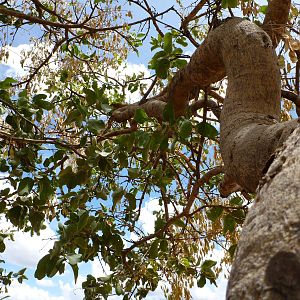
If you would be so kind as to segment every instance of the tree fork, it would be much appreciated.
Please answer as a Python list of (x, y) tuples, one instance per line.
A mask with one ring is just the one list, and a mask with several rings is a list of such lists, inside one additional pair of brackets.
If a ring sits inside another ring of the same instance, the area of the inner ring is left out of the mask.
[[(192, 56), (187, 66), (178, 72), (164, 91), (159, 95), (150, 99), (142, 107), (150, 116), (157, 116), (161, 115), (165, 102), (172, 102), (177, 116), (184, 114), (188, 104), (190, 94), (195, 87), (204, 87), (221, 79), (228, 75), (228, 86), (221, 117), (220, 148), (225, 167), (226, 182), (235, 187), (237, 185), (249, 192), (255, 192), (267, 164), (277, 148), (280, 147), (293, 130), (299, 125), (296, 120), (279, 124), (280, 112), (280, 98), (281, 94), (280, 73), (277, 64), (277, 59), (270, 36), (262, 29), (248, 20), (237, 18), (232, 18), (226, 20), (208, 35), (207, 39), (202, 43)], [(113, 117), (118, 121), (124, 121), (133, 116), (136, 106), (128, 106), (114, 112)], [(223, 186), (221, 190), (221, 195), (228, 196), (231, 190)]]

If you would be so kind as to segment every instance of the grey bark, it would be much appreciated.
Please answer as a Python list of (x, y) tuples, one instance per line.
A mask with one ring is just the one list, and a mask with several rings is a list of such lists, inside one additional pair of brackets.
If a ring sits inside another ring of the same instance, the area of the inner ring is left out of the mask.
[(246, 218), (230, 276), (226, 300), (252, 300), (256, 299), (263, 300), (300, 300), (300, 294), (300, 128), (297, 128), (287, 140), (261, 182), (254, 205), (250, 210)]

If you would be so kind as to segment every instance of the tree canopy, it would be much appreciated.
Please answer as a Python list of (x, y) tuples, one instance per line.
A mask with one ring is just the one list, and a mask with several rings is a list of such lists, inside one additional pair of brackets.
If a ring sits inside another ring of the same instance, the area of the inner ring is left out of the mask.
[[(146, 0), (77, 0), (67, 1), (49, 0), (13, 0), (0, 2), (0, 29), (2, 34), (0, 56), (4, 63), (9, 57), (11, 48), (22, 41), (28, 45), (22, 56), (23, 76), (2, 78), (0, 85), (1, 126), (0, 130), (1, 214), (12, 224), (12, 230), (0, 232), (0, 251), (4, 253), (6, 240), (12, 239), (14, 229), (38, 235), (48, 222), (58, 230), (52, 250), (38, 262), (35, 273), (37, 279), (64, 273), (67, 265), (72, 266), (75, 282), (80, 272), (79, 263), (98, 259), (111, 270), (107, 276), (96, 278), (89, 274), (82, 286), (87, 300), (105, 298), (113, 294), (122, 295), (123, 299), (142, 299), (157, 288), (160, 282), (165, 282), (165, 295), (171, 299), (190, 299), (190, 288), (195, 284), (201, 287), (208, 283), (215, 284), (219, 274), (229, 266), (235, 251), (242, 225), (254, 195), (253, 191), (234, 186), (227, 194), (222, 187), (224, 180), (224, 168), (220, 152), (220, 115), (225, 99), (227, 79), (221, 71), (215, 76), (216, 80), (185, 90), (186, 83), (181, 75), (190, 61), (190, 53), (205, 47), (208, 35), (236, 17), (245, 18), (263, 29), (277, 48), (277, 56), (280, 72), (282, 103), (280, 121), (290, 121), (300, 107), (299, 90), (299, 59), (300, 55), (299, 26), (299, 1), (271, 1), (235, 0), (167, 1), (162, 5)], [(141, 221), (141, 212), (146, 203), (155, 203), (155, 225), (148, 233)], [(2, 293), (16, 277), (21, 283), (26, 277), (26, 270), (15, 273), (0, 269)], [(175, 99), (187, 99), (186, 106), (170, 102), (170, 88), (175, 81), (180, 83)], [(147, 65), (148, 69), (138, 72), (129, 70), (132, 58)], [(213, 255), (214, 249), (224, 249), (224, 256), (220, 264)], [(210, 76), (211, 70), (202, 63), (195, 67), (205, 69), (203, 81)]]

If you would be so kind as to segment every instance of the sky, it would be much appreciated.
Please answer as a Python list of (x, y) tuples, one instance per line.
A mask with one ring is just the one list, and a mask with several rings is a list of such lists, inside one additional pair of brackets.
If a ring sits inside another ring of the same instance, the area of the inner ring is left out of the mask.
[[(9, 290), (10, 299), (15, 300), (79, 300), (83, 298), (83, 292), (80, 285), (84, 281), (87, 274), (91, 274), (96, 277), (103, 275), (101, 270), (100, 263), (96, 261), (86, 264), (80, 264), (80, 274), (76, 285), (74, 281), (71, 269), (67, 269), (64, 274), (38, 281), (34, 277), (35, 268), (40, 258), (44, 256), (52, 246), (55, 240), (55, 224), (47, 224), (46, 229), (42, 231), (39, 236), (32, 236), (28, 233), (18, 232), (14, 235), (15, 242), (8, 241), (6, 244), (6, 251), (0, 257), (6, 261), (5, 269), (17, 271), (27, 266), (28, 269), (26, 273), (28, 279), (22, 285), (14, 281)], [(8, 76), (13, 77), (23, 76), (26, 72), (22, 67), (20, 62), (21, 58), (21, 51), (31, 48), (26, 36), (22, 38), (18, 38), (13, 47), (9, 48), (10, 54), (9, 59), (4, 63), (0, 63), (0, 80)], [(200, 289), (195, 286), (191, 291), (194, 300), (219, 300), (225, 298), (226, 285), (227, 281), (222, 274), (217, 282), (218, 288), (213, 285), (207, 284), (204, 288)], [(144, 48), (139, 57), (131, 53), (128, 58), (126, 72), (129, 74), (139, 71), (144, 71), (147, 75), (147, 59), (149, 59), (151, 52), (149, 48)], [(157, 200), (151, 198), (142, 209), (141, 218), (143, 229), (149, 233), (153, 232), (154, 224), (154, 217), (153, 212), (158, 205)], [(157, 3), (158, 10), (161, 11), (171, 6), (176, 1), (170, 0), (152, 1)], [(161, 289), (157, 289), (156, 291), (149, 294), (146, 299), (151, 300), (161, 300), (165, 299)], [(10, 226), (5, 219), (0, 219), (0, 229), (6, 229)], [(222, 251), (216, 249), (213, 259), (222, 257)], [(110, 300), (120, 299), (120, 297), (112, 296)], [(174, 16), (173, 22), (178, 22)]]

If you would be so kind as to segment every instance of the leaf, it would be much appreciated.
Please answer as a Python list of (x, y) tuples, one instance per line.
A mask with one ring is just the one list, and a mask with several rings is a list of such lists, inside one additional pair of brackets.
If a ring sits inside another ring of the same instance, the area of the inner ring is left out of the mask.
[(71, 267), (73, 271), (74, 278), (75, 284), (76, 284), (78, 276), (78, 273), (79, 269), (77, 264), (73, 264), (73, 266), (71, 263)]
[(5, 251), (6, 247), (4, 242), (2, 240), (0, 243), (0, 252), (3, 253)]
[(170, 102), (168, 103), (167, 103), (163, 111), (163, 120), (169, 122), (171, 125), (174, 124), (175, 120), (175, 113), (173, 104)]
[(149, 249), (149, 258), (154, 259), (158, 256), (159, 240), (158, 239), (154, 240), (151, 244), (151, 245)]
[(179, 131), (179, 136), (184, 139), (187, 139), (191, 135), (193, 127), (192, 124), (193, 123), (189, 120), (185, 120), (180, 124)]
[(172, 62), (172, 66), (177, 68), (180, 69), (181, 69), (187, 65), (187, 60), (183, 59), (176, 59), (176, 60)]
[(70, 112), (69, 113), (67, 116), (66, 120), (64, 121), (64, 125), (68, 125), (72, 123), (73, 122), (78, 121), (82, 121), (83, 117), (80, 111), (76, 109), (75, 109)]
[(29, 194), (32, 189), (34, 184), (34, 180), (33, 179), (29, 177), (26, 177), (22, 179), (21, 180), (18, 187), (18, 194), (21, 196)]
[(172, 34), (169, 32), (167, 32), (164, 36), (164, 41), (163, 48), (165, 52), (169, 54), (170, 53), (172, 52)]
[(38, 279), (39, 280), (43, 279), (46, 276), (49, 262), (50, 260), (50, 254), (46, 254), (38, 263), (37, 268), (35, 272), (34, 277)]
[(178, 220), (174, 221), (174, 223), (172, 223), (176, 226), (181, 227), (183, 228), (187, 226), (186, 225), (184, 221), (180, 219), (176, 219)]
[(35, 232), (39, 232), (41, 228), (41, 225), (45, 218), (45, 217), (44, 213), (37, 211), (31, 211), (29, 215), (29, 221), (31, 222), (32, 228)]
[(122, 286), (121, 287), (120, 283), (117, 283), (115, 287), (116, 294), (118, 295), (122, 295), (124, 292)]
[(207, 123), (202, 122), (197, 125), (197, 129), (198, 133), (205, 137), (207, 137), (211, 139), (214, 139), (218, 134), (218, 132), (216, 128), (212, 125), (208, 123)]
[(231, 258), (233, 258), (236, 250), (237, 248), (237, 244), (233, 244), (233, 246), (232, 244), (228, 250), (229, 253)]
[(212, 260), (205, 260), (201, 266), (201, 270), (204, 271), (211, 268), (217, 264), (217, 262)]
[(217, 207), (214, 207), (206, 211), (206, 214), (209, 220), (212, 220), (210, 221), (215, 222), (221, 215), (223, 211), (223, 208), (219, 206), (215, 206)]
[(236, 223), (235, 219), (230, 215), (228, 214), (224, 217), (223, 224), (223, 234), (225, 234), (229, 231), (231, 234), (235, 229)]
[(105, 124), (103, 120), (102, 120), (91, 119), (87, 121), (87, 126), (89, 130), (90, 131), (95, 134), (98, 134), (104, 127), (105, 129)]
[(190, 267), (190, 263), (188, 259), (184, 257), (184, 258), (181, 259), (180, 262), (182, 265), (188, 268)]
[(164, 79), (166, 79), (168, 76), (168, 71), (170, 67), (170, 63), (169, 59), (165, 58), (163, 58), (158, 60), (157, 67), (155, 68), (156, 74), (159, 78)]
[(18, 226), (20, 226), (22, 216), (24, 219), (23, 212), (23, 207), (19, 206), (14, 206), (16, 207), (12, 207), (7, 213), (7, 216), (12, 224), (17, 227)]
[(245, 216), (245, 211), (242, 209), (236, 209), (231, 212), (231, 217), (232, 215), (235, 219), (235, 220), (238, 224), (242, 224), (244, 221), (246, 214)]
[(243, 201), (241, 197), (237, 196), (235, 197), (234, 197), (230, 199), (230, 205), (234, 205), (241, 206), (243, 203)]
[(233, 8), (237, 7), (238, 3), (238, 0), (222, 0), (222, 8), (226, 8), (230, 7), (228, 8)]
[(84, 228), (85, 228), (87, 224), (89, 219), (89, 215), (88, 212), (84, 212), (83, 215), (82, 213), (79, 219), (78, 226), (77, 224), (78, 231), (80, 231)]
[(40, 199), (43, 204), (46, 203), (47, 200), (51, 199), (54, 194), (54, 190), (53, 186), (51, 182), (48, 178), (49, 177), (43, 177), (43, 178), (39, 180), (39, 185)]
[(7, 77), (2, 81), (0, 81), (0, 89), (9, 89), (12, 85), (12, 84), (17, 82), (17, 80), (16, 80), (11, 77)]
[(268, 6), (266, 5), (261, 5), (259, 9), (259, 13), (260, 12), (264, 14), (266, 14)]
[(116, 206), (121, 200), (124, 194), (124, 192), (122, 188), (118, 188), (117, 190), (113, 191), (112, 195), (113, 203), (113, 207), (112, 209), (114, 210)]
[(85, 88), (84, 87), (83, 91), (86, 95), (86, 100), (89, 105), (92, 105), (96, 103), (97, 101), (97, 97), (96, 93), (93, 90)]
[(140, 108), (139, 108), (135, 111), (134, 118), (134, 119), (137, 123), (142, 124), (148, 120), (149, 119), (148, 116), (144, 110)]
[(45, 100), (43, 100), (47, 98), (47, 95), (43, 94), (38, 94), (34, 96), (32, 100), (36, 107), (39, 108), (47, 110), (50, 110), (54, 108), (54, 105), (50, 102)]
[(204, 275), (202, 273), (200, 277), (201, 278), (197, 281), (197, 285), (199, 288), (203, 288), (204, 287), (206, 283), (206, 279)]
[(67, 259), (70, 265), (75, 265), (79, 263), (80, 261), (81, 263), (81, 259), (82, 255), (80, 254), (73, 254), (71, 255), (67, 255)]
[(132, 179), (139, 178), (140, 176), (140, 169), (136, 168), (128, 168), (128, 176)]
[(166, 239), (163, 239), (160, 243), (160, 247), (159, 247), (162, 252), (167, 252), (168, 248), (168, 243)]

